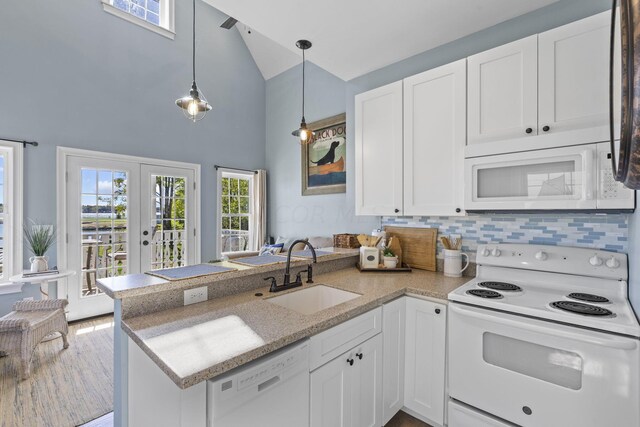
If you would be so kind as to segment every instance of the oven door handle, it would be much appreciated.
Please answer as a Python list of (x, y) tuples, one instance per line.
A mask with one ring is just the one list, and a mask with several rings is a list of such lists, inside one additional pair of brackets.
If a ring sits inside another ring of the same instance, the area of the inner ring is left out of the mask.
[(633, 350), (637, 348), (638, 343), (635, 339), (618, 337), (613, 336), (606, 338), (588, 336), (575, 332), (569, 332), (535, 324), (523, 322), (478, 312), (472, 309), (465, 308), (455, 304), (449, 304), (449, 310), (458, 314), (476, 319), (493, 322), (502, 325), (514, 327), (528, 331), (581, 342), (596, 345), (622, 350)]

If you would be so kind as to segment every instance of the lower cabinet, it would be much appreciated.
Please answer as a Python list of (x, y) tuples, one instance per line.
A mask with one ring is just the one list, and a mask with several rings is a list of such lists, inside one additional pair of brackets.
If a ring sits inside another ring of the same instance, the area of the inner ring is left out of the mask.
[(373, 427), (382, 425), (382, 335), (378, 334), (311, 372), (310, 413), (310, 427)]
[(406, 316), (404, 373), (404, 406), (426, 421), (433, 425), (444, 425), (445, 402), (446, 340), (446, 305), (418, 298), (406, 297)]
[(405, 346), (406, 304), (407, 297), (401, 297), (384, 305), (382, 313), (383, 361), (383, 408), (382, 425), (386, 424), (404, 406)]

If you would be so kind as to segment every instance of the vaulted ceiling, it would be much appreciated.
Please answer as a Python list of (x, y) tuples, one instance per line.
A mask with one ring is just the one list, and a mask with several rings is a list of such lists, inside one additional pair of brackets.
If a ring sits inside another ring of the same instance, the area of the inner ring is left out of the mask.
[(314, 44), (306, 58), (344, 80), (349, 80), (385, 66), (558, 1), (553, 0), (318, 0), (204, 0), (221, 11), (241, 21), (239, 28), (266, 80), (300, 62), (299, 52), (295, 46), (295, 41), (304, 37)]

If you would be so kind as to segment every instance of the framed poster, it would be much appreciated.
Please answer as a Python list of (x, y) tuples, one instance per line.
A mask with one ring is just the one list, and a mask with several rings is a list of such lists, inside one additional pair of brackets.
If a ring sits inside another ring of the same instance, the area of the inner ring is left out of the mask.
[(301, 145), (302, 196), (341, 193), (346, 193), (346, 114), (343, 113), (326, 119), (311, 123), (307, 126), (315, 132), (315, 136), (310, 144)]

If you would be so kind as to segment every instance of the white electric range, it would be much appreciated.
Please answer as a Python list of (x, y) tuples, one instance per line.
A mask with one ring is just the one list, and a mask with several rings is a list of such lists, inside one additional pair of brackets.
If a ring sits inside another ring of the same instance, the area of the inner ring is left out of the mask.
[(507, 426), (511, 425), (552, 427), (599, 426), (639, 427), (640, 422), (640, 325), (627, 298), (627, 255), (588, 249), (533, 245), (501, 244), (479, 246), (477, 258), (477, 277), (449, 294), (449, 395), (449, 427)]

